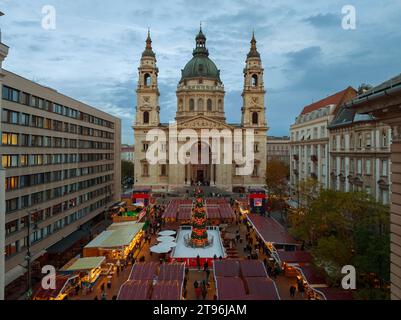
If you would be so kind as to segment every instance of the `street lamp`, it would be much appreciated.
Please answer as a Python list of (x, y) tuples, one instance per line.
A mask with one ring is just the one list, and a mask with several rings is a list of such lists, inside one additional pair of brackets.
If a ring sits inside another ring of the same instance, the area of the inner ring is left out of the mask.
[[(36, 209), (31, 209), (28, 213), (27, 232), (28, 232), (27, 243), (27, 253), (25, 259), (27, 262), (27, 291), (26, 296), (28, 300), (31, 298), (32, 294), (32, 288), (31, 263), (32, 257), (30, 249), (31, 245), (31, 234), (32, 214), (38, 212), (38, 210)], [(36, 223), (33, 228), (36, 229)]]
[(106, 223), (108, 219), (108, 201), (109, 195), (111, 195), (110, 187), (108, 186), (107, 185), (106, 194), (104, 210), (104, 215)]

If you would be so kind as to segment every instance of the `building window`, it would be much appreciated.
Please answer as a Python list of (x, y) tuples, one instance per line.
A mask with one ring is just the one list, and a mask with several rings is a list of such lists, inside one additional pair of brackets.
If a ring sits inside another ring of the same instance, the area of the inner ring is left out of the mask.
[(12, 190), (18, 189), (19, 185), (18, 186), (19, 177), (9, 177), (7, 178), (6, 179), (6, 189), (7, 191)]
[(254, 146), (254, 153), (259, 153), (259, 143), (255, 143)]
[(2, 164), (3, 168), (18, 167), (18, 155), (3, 155), (2, 158)]
[(258, 86), (258, 76), (255, 74), (252, 75), (251, 83), (252, 87), (254, 87)]
[(387, 177), (388, 173), (388, 165), (387, 160), (382, 160), (382, 175), (383, 177)]
[(363, 160), (359, 159), (357, 161), (357, 173), (358, 175), (362, 175), (362, 161)]
[(162, 164), (161, 167), (161, 176), (167, 176), (167, 166), (166, 164)]
[(25, 126), (29, 126), (30, 122), (30, 116), (29, 114), (21, 113), (20, 122), (21, 125)]
[(10, 133), (2, 133), (2, 145), (15, 146), (19, 145), (18, 144), (18, 134)]
[(148, 73), (144, 75), (144, 84), (147, 88), (148, 87), (151, 85), (151, 78), (150, 73), (149, 75)]
[(366, 160), (365, 167), (366, 171), (366, 175), (371, 175), (371, 160)]
[(220, 98), (218, 101), (218, 110), (221, 111), (223, 110), (222, 101)]
[(203, 111), (204, 107), (204, 104), (203, 99), (198, 99), (198, 111)]
[(6, 213), (12, 212), (18, 210), (19, 198), (15, 198), (6, 201)]
[(191, 99), (189, 101), (189, 111), (194, 111), (194, 101), (195, 100)]
[(3, 109), (2, 112), (2, 122), (13, 124), (19, 124), (19, 113), (17, 112), (12, 111), (5, 109)]
[(143, 163), (142, 166), (142, 176), (147, 177), (149, 176), (149, 165), (147, 163)]
[(366, 147), (369, 148), (371, 147), (371, 134), (369, 133), (367, 134), (366, 135)]
[(258, 124), (258, 114), (257, 112), (253, 112), (252, 117), (252, 124)]
[(358, 148), (362, 148), (363, 138), (362, 139), (362, 134), (358, 134)]
[(207, 101), (207, 111), (212, 111), (212, 101), (213, 100), (209, 99)]
[(3, 99), (10, 101), (17, 102), (17, 103), (19, 102), (19, 98), (20, 92), (17, 90), (13, 89), (9, 87), (3, 86), (3, 91), (2, 96), (3, 94)]
[(145, 124), (149, 124), (149, 112), (147, 111), (146, 110), (143, 114), (143, 123)]
[(143, 150), (141, 151), (146, 152), (147, 152), (148, 148), (149, 148), (149, 144), (147, 143), (143, 143)]
[(387, 136), (387, 132), (385, 131), (383, 131), (382, 134), (382, 147), (385, 148), (388, 146)]

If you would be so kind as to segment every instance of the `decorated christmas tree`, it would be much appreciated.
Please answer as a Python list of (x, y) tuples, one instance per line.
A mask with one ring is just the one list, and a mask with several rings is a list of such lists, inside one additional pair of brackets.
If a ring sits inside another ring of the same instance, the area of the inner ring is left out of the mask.
[(208, 245), (208, 236), (206, 227), (207, 225), (207, 216), (204, 203), (204, 197), (201, 191), (197, 191), (195, 195), (196, 199), (193, 207), (192, 216), (192, 232), (190, 242), (191, 246), (196, 247), (204, 247)]

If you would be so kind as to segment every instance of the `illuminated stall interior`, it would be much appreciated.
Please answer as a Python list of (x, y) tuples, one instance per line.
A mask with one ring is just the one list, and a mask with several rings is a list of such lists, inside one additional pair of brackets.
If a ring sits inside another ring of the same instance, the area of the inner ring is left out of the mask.
[(86, 246), (84, 247), (83, 256), (86, 257), (105, 256), (109, 262), (115, 262), (118, 260), (125, 260), (131, 252), (134, 252), (134, 258), (144, 238), (144, 230), (143, 232), (144, 223), (130, 222), (123, 222), (121, 223), (114, 223), (105, 231), (100, 234)]

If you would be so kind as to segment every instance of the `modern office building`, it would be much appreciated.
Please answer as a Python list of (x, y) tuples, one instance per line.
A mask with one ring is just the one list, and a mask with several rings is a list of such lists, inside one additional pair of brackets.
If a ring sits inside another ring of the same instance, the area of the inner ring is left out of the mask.
[[(2, 166), (0, 162), (0, 248), (5, 248), (5, 171)], [(5, 255), (1, 253), (0, 258), (0, 300), (4, 300), (5, 273)], [(2, 85), (4, 75), (2, 68), (2, 64), (4, 60), (8, 54), (8, 47), (1, 42), (1, 29), (0, 32), (0, 88)], [(0, 92), (0, 113), (2, 109), (1, 91)], [(0, 11), (0, 16), (4, 15)], [(0, 131), (2, 130), (0, 121)]]
[[(68, 236), (89, 221), (104, 213), (106, 207), (118, 201), (120, 196), (121, 166), (120, 158), (121, 146), (121, 127), (120, 120), (106, 113), (68, 97), (52, 89), (35, 83), (13, 73), (3, 70), (3, 77), (1, 108), (1, 143), (0, 154), (3, 168), (5, 168), (5, 261), (6, 285), (27, 271), (27, 254), (29, 246), (32, 262), (46, 253), (46, 249)], [(3, 48), (0, 56), (5, 56)]]
[(290, 165), (290, 137), (285, 136), (283, 137), (278, 137), (268, 136), (267, 139), (267, 162), (268, 162), (272, 160), (277, 160), (285, 163), (289, 165)]

